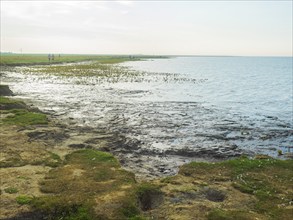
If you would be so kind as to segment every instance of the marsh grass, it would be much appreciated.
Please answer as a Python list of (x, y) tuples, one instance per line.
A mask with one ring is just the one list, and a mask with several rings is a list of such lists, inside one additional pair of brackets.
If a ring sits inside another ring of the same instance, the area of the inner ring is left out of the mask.
[[(34, 64), (48, 64), (74, 62), (86, 61), (99, 60), (111, 60), (112, 58), (111, 56), (107, 56), (89, 55), (63, 55), (55, 54), (55, 56), (54, 60), (49, 61), (48, 59), (48, 55), (46, 54), (22, 54), (24, 55), (19, 54), (15, 54), (5, 55), (1, 54), (1, 60), (0, 64), (3, 65), (13, 65)], [(117, 60), (117, 58), (114, 59)]]
[(1, 114), (6, 115), (7, 113), (7, 117), (5, 117), (2, 119), (1, 120), (1, 124), (8, 125), (17, 125), (21, 126), (34, 125), (43, 125), (48, 124), (48, 120), (46, 115), (41, 113), (31, 112), (25, 109), (13, 109), (11, 110), (1, 111)]
[(5, 188), (4, 190), (6, 193), (13, 194), (18, 193), (18, 189), (14, 187), (7, 187), (9, 188)]
[[(197, 163), (193, 162), (185, 165), (180, 169), (180, 174), (193, 177), (199, 176), (204, 176), (214, 182), (214, 175), (209, 174), (219, 174), (228, 178), (232, 181), (231, 185), (236, 189), (244, 193), (254, 195), (257, 199), (253, 206), (253, 210), (258, 213), (267, 215), (273, 219), (288, 219), (292, 212), (290, 209), (282, 208), (289, 204), (293, 197), (293, 160), (289, 160), (283, 161), (270, 158), (264, 159), (260, 159), (238, 158), (240, 159), (230, 160), (218, 163)], [(224, 215), (234, 216), (225, 211), (218, 210), (213, 212), (209, 215), (209, 219), (226, 219)], [(217, 216), (217, 215), (221, 217), (217, 218), (212, 217)], [(245, 214), (243, 219), (246, 219)]]
[(98, 61), (105, 64), (113, 64), (122, 62), (127, 61), (132, 61), (144, 59), (155, 58), (168, 58), (163, 56), (152, 56), (142, 55), (138, 56), (118, 55), (93, 55), (71, 54), (58, 54), (54, 54), (54, 60), (48, 61), (48, 54), (0, 54), (1, 59), (0, 60), (0, 65), (12, 65), (10, 66), (19, 65), (49, 64), (68, 63), (86, 61)]
[[(41, 191), (48, 194), (48, 196), (37, 198), (33, 201), (32, 207), (38, 212), (45, 212), (49, 216), (53, 216), (54, 219), (61, 218), (67, 219), (71, 216), (75, 216), (80, 214), (80, 208), (83, 214), (91, 219), (127, 219), (139, 216), (140, 210), (137, 204), (135, 190), (136, 182), (133, 173), (121, 169), (119, 162), (111, 154), (90, 149), (76, 151), (66, 156), (63, 165), (51, 170), (40, 184)], [(50, 197), (50, 194), (55, 195)]]
[(43, 165), (48, 166), (53, 168), (57, 167), (62, 164), (62, 161), (60, 157), (56, 154), (48, 151), (48, 153), (47, 157), (44, 158), (36, 161), (31, 165)]
[(0, 96), (0, 104), (12, 104), (17, 103), (21, 103), (23, 102), (12, 99), (6, 97)]
[(18, 109), (22, 109), (26, 108), (26, 107), (25, 103), (19, 100), (9, 98), (2, 96), (0, 96), (0, 112), (1, 110)]
[[(44, 150), (40, 150), (40, 154), (36, 157), (22, 158), (21, 153), (22, 152), (10, 151), (9, 153), (9, 157), (6, 157), (5, 160), (0, 161), (0, 166), (1, 168), (12, 167), (19, 167), (27, 165), (46, 166), (54, 168), (59, 166), (63, 163), (59, 156), (54, 154), (54, 153)], [(25, 179), (23, 178), (29, 179), (29, 177), (17, 177)]]
[(68, 77), (75, 77), (76, 81), (75, 84), (99, 84), (107, 82), (108, 83), (128, 82), (143, 83), (157, 82), (172, 83), (204, 83), (207, 79), (196, 79), (189, 76), (184, 75), (177, 73), (160, 73), (140, 71), (134, 70), (130, 68), (116, 64), (127, 61), (134, 61), (143, 59), (149, 57), (137, 57), (133, 58), (123, 57), (99, 57), (99, 58), (91, 60), (88, 62), (78, 62), (74, 64), (58, 63), (52, 63), (52, 65), (41, 65), (22, 67), (20, 71), (25, 74), (30, 74), (37, 75), (43, 79), (49, 79), (53, 76), (61, 77), (60, 78), (68, 81)]
[(21, 126), (34, 125), (43, 125), (48, 124), (48, 120), (46, 115), (42, 113), (38, 112), (33, 112), (24, 102), (17, 100), (1, 96), (0, 97), (0, 110), (1, 116), (0, 121), (0, 125), (17, 125)]
[(94, 150), (90, 149), (86, 150), (80, 150), (76, 151), (73, 153), (66, 156), (66, 162), (69, 164), (76, 163), (85, 167), (86, 168), (90, 168), (94, 166), (103, 165), (105, 164), (114, 167), (118, 168), (120, 166), (118, 160), (112, 155), (108, 153)]
[(33, 199), (34, 198), (26, 195), (21, 195), (17, 197), (16, 198), (16, 202), (21, 205), (26, 205), (30, 204)]
[(47, 219), (64, 219), (71, 220), (76, 219), (89, 220), (94, 219), (93, 214), (93, 210), (91, 209), (91, 205), (89, 201), (86, 200), (81, 202), (82, 201), (73, 201), (69, 200), (65, 197), (59, 196), (45, 196), (43, 197), (35, 198), (31, 201), (31, 205), (37, 212), (41, 212), (43, 216)]
[(106, 63), (96, 62), (91, 62), (87, 63), (78, 63), (74, 65), (62, 65), (40, 66), (36, 66), (33, 68), (26, 68), (22, 71), (27, 74), (36, 74), (44, 76), (50, 76), (55, 75), (53, 76), (74, 77), (96, 77), (102, 80), (110, 80), (114, 82), (117, 82), (121, 80), (127, 78), (125, 79), (136, 77), (139, 75), (139, 71), (133, 71), (128, 68), (120, 66), (112, 65), (116, 62), (111, 63), (105, 62)]
[[(210, 220), (233, 220), (237, 219), (238, 220), (250, 220), (252, 219), (252, 215), (246, 212), (248, 211), (242, 210), (238, 210), (228, 211), (220, 209), (216, 209), (212, 211), (207, 215), (207, 219)], [(253, 219), (257, 219), (259, 218), (254, 218)]]
[(18, 153), (14, 153), (10, 155), (9, 158), (5, 158), (5, 160), (0, 161), (0, 168), (13, 167), (18, 167), (26, 165), (26, 162), (22, 160), (22, 159)]

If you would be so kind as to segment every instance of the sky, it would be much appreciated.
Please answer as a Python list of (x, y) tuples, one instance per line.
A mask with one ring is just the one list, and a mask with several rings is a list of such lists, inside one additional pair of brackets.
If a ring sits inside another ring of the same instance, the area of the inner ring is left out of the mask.
[(292, 16), (293, 0), (249, 1), (232, 0), (228, 1), (124, 1), (58, 1), (54, 0), (48, 1), (41, 0), (29, 1), (1, 0), (1, 52), (32, 53), (64, 53), (87, 54), (137, 54), (160, 55), (225, 55), (248, 56), (292, 56)]

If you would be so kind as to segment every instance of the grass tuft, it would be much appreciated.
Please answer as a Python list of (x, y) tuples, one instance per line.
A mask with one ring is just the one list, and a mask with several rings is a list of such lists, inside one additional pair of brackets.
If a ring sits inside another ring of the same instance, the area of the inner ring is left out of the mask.
[(76, 151), (71, 154), (66, 156), (67, 163), (78, 163), (88, 167), (88, 166), (92, 166), (99, 165), (102, 163), (109, 165), (113, 167), (119, 167), (120, 165), (117, 159), (112, 155), (108, 153), (95, 150), (87, 149), (85, 150), (80, 150)]
[(33, 199), (32, 197), (25, 195), (19, 195), (21, 196), (16, 197), (16, 202), (21, 205), (26, 205), (30, 204)]
[(234, 219), (241, 220), (247, 220), (256, 219), (252, 217), (254, 216), (253, 215), (246, 211), (241, 210), (233, 211), (227, 211), (220, 209), (215, 209), (208, 213), (207, 218), (209, 220), (236, 220)]
[[(242, 158), (215, 163), (198, 163), (194, 162), (182, 166), (179, 173), (185, 176), (189, 176), (194, 177), (203, 176), (212, 182), (215, 181), (215, 177), (209, 174), (221, 174), (221, 176), (229, 179), (233, 182), (232, 186), (240, 192), (253, 195), (258, 200), (252, 204), (254, 211), (260, 214), (269, 216), (270, 218), (277, 219), (287, 219), (290, 215), (288, 209), (281, 207), (286, 207), (290, 202), (293, 196), (293, 190), (289, 190), (293, 188), (293, 160), (278, 160), (267, 157), (262, 157), (258, 159)], [(217, 210), (209, 214), (209, 219), (233, 219), (233, 212), (229, 212), (221, 210)], [(240, 215), (242, 219), (246, 219), (245, 215)]]
[(13, 194), (18, 193), (18, 189), (14, 187), (7, 187), (9, 188), (5, 188), (4, 190), (6, 193)]
[(71, 219), (72, 216), (79, 216), (79, 207), (86, 208), (88, 215), (91, 219), (126, 219), (138, 217), (140, 213), (140, 209), (137, 205), (134, 191), (135, 187), (135, 181), (134, 174), (121, 169), (118, 161), (111, 154), (91, 149), (85, 149), (76, 151), (66, 156), (64, 163), (56, 168), (51, 170), (40, 184), (40, 188), (43, 193), (55, 194), (53, 197), (47, 197), (39, 198), (34, 201), (33, 206), (37, 212), (44, 212), (56, 219), (60, 218), (65, 219)]
[(8, 116), (2, 119), (2, 123), (5, 125), (18, 125), (22, 126), (44, 124), (48, 124), (48, 120), (46, 115), (41, 113), (39, 113), (31, 112), (25, 109), (12, 109), (14, 110), (3, 111), (2, 114), (8, 114)]

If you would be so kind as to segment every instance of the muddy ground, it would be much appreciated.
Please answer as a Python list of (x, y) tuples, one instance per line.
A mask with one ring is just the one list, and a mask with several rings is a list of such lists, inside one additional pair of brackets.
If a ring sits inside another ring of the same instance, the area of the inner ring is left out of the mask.
[[(73, 119), (58, 121), (55, 115), (47, 115), (47, 124), (19, 124), (7, 123), (7, 119), (17, 113), (14, 108), (23, 108), (30, 112), (39, 112), (38, 110), (19, 102), (10, 104), (6, 99), (6, 104), (1, 104), (0, 145), (1, 187), (0, 219), (120, 219), (252, 219), (288, 219), (293, 212), (292, 191), (293, 185), (292, 160), (284, 161), (279, 161), (266, 156), (260, 156), (258, 160), (251, 160), (247, 158), (217, 163), (195, 163), (187, 164), (189, 156), (193, 158), (200, 154), (199, 160), (206, 160), (207, 156), (215, 161), (226, 159), (215, 149), (208, 151), (196, 152), (180, 151), (176, 150), (165, 153), (158, 151), (149, 151), (139, 148), (140, 143), (127, 138), (121, 134), (78, 125)], [(233, 156), (237, 156), (237, 149), (232, 147), (229, 151), (234, 152)]]

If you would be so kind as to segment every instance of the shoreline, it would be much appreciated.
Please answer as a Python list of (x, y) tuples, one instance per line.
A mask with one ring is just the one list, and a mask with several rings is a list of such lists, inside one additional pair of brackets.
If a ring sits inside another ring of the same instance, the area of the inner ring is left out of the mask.
[(118, 63), (128, 61), (134, 61), (146, 59), (154, 59), (152, 58), (162, 59), (169, 58), (166, 56), (160, 56), (138, 55), (90, 55), (78, 54), (74, 55), (70, 54), (60, 54), (62, 55), (55, 54), (55, 60), (48, 60), (48, 55), (46, 54), (0, 54), (1, 59), (0, 63), (0, 67), (6, 67), (29, 66), (44, 65), (65, 64), (72, 63), (72, 64), (80, 62), (86, 62), (90, 61), (103, 63), (108, 64)]
[[(110, 154), (104, 152), (109, 150), (103, 148), (103, 141), (107, 134), (98, 131), (94, 132), (89, 128), (69, 126), (47, 115), (49, 124), (22, 126), (8, 125), (4, 126), (0, 123), (1, 153), (1, 192), (0, 219), (5, 220), (44, 219), (49, 217), (55, 219), (62, 217), (86, 219), (138, 219), (142, 220), (155, 219), (192, 219), (195, 215), (199, 219), (217, 219), (225, 217), (243, 219), (265, 219), (269, 216), (275, 219), (285, 219), (290, 216), (293, 209), (292, 196), (293, 160), (276, 160), (261, 154), (254, 159), (243, 158), (214, 163), (193, 162), (180, 166), (179, 172), (175, 176), (159, 177), (154, 179), (136, 178), (134, 174), (121, 169), (117, 160)], [(98, 140), (99, 148), (92, 148), (87, 140), (93, 139)], [(273, 195), (262, 197), (261, 193), (269, 192)], [(81, 140), (83, 140), (87, 145), (81, 145)], [(94, 176), (94, 182), (92, 178), (93, 172), (97, 172)], [(251, 208), (252, 204), (260, 208)], [(77, 211), (74, 206), (81, 207)], [(105, 161), (104, 156), (110, 159)], [(90, 198), (91, 203), (86, 202)], [(94, 187), (94, 183), (99, 185)]]
[[(256, 153), (245, 151), (233, 144), (222, 147), (219, 144), (211, 147), (187, 148), (172, 148), (165, 150), (159, 148), (148, 148), (148, 145), (144, 146), (143, 140), (138, 139), (127, 136), (127, 133), (132, 134), (137, 134), (135, 130), (138, 127), (132, 128), (125, 124), (119, 125), (119, 120), (125, 120), (125, 118), (111, 118), (107, 121), (108, 125), (106, 126), (89, 126), (76, 119), (72, 118), (67, 115), (62, 116), (59, 112), (53, 111), (44, 111), (53, 119), (59, 123), (61, 119), (63, 123), (62, 127), (67, 127), (68, 131), (74, 134), (80, 133), (80, 137), (88, 136), (88, 139), (81, 138), (79, 141), (76, 137), (74, 144), (72, 143), (73, 148), (79, 148), (102, 149), (107, 152), (110, 152), (118, 158), (125, 169), (137, 173), (138, 178), (143, 179), (152, 179), (164, 176), (176, 175), (181, 165), (194, 161), (201, 162), (218, 162), (239, 157), (243, 155), (249, 156), (252, 158)], [(208, 138), (221, 139), (225, 140), (224, 136), (216, 134), (206, 134)], [(31, 98), (33, 100), (26, 100), (33, 106), (37, 103)], [(277, 158), (286, 159), (280, 154)], [(121, 112), (116, 111), (115, 114), (119, 115)], [(64, 109), (71, 108), (70, 106), (66, 106)], [(103, 146), (98, 145), (102, 142)], [(112, 131), (111, 127), (115, 127)], [(87, 131), (85, 135), (84, 129)], [(205, 134), (197, 134), (200, 136)]]
[[(168, 150), (164, 152), (157, 150), (141, 148), (138, 146), (141, 144), (139, 140), (129, 138), (115, 132), (88, 126), (80, 125), (74, 118), (60, 119), (58, 113), (46, 112), (41, 112), (47, 115), (48, 120), (54, 124), (53, 129), (57, 128), (64, 131), (60, 133), (55, 132), (53, 136), (49, 137), (44, 133), (48, 131), (50, 132), (51, 128), (43, 131), (29, 133), (30, 140), (45, 142), (48, 146), (50, 143), (56, 143), (61, 144), (63, 148), (67, 148), (69, 153), (76, 150), (83, 149), (92, 149), (107, 152), (113, 154), (119, 161), (122, 167), (127, 170), (134, 173), (137, 181), (153, 180), (178, 174), (179, 167), (183, 165), (194, 161), (212, 163), (235, 159), (241, 156), (250, 156), (251, 159), (255, 156), (253, 155), (244, 154), (240, 152), (237, 155), (237, 151), (235, 147), (227, 148), (227, 152), (230, 151), (234, 153), (232, 155), (217, 152), (216, 149), (207, 150), (191, 151), (187, 149)], [(30, 101), (30, 108), (37, 109), (35, 106), (33, 101)]]

